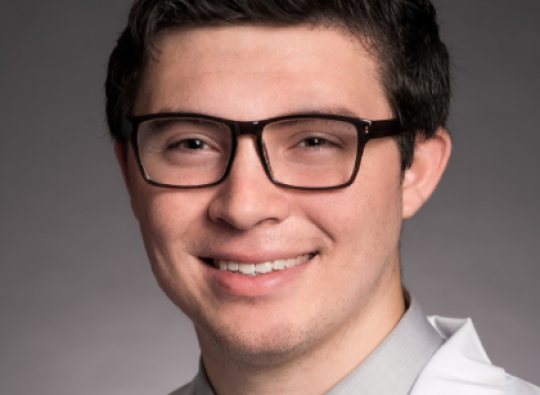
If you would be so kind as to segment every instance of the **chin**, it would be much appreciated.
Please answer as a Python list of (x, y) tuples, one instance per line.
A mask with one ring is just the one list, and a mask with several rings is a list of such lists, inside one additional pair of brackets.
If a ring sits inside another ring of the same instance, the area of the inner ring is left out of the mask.
[(209, 325), (196, 326), (196, 330), (202, 350), (206, 348), (215, 350), (240, 365), (256, 368), (264, 367), (268, 368), (281, 366), (307, 352), (316, 342), (314, 333), (303, 329), (299, 330), (282, 323), (277, 327), (258, 327), (251, 329), (247, 327), (233, 328), (222, 326), (216, 328)]

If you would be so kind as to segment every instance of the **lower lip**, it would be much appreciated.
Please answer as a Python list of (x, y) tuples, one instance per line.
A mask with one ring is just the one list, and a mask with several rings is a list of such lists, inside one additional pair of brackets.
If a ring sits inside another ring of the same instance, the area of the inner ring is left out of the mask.
[(299, 278), (309, 267), (313, 265), (318, 256), (317, 255), (305, 263), (291, 268), (271, 272), (254, 276), (244, 275), (231, 272), (227, 270), (221, 270), (206, 264), (208, 277), (210, 283), (211, 289), (221, 297), (230, 297), (234, 298), (243, 297), (259, 297), (268, 296), (276, 294), (299, 279)]

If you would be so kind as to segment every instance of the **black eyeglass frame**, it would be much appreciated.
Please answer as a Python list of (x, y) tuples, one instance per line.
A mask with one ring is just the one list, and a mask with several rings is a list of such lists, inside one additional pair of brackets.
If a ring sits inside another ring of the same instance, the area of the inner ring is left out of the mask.
[[(157, 187), (180, 189), (191, 189), (211, 187), (219, 184), (225, 180), (229, 174), (235, 157), (238, 140), (238, 136), (245, 135), (254, 135), (256, 139), (256, 145), (260, 159), (266, 174), (273, 184), (283, 187), (301, 190), (329, 190), (340, 189), (350, 186), (356, 179), (364, 149), (367, 142), (373, 139), (396, 136), (402, 133), (401, 123), (396, 119), (381, 120), (375, 121), (353, 117), (329, 114), (297, 114), (275, 117), (257, 121), (237, 121), (195, 113), (165, 112), (136, 116), (131, 116), (124, 118), (122, 129), (122, 136), (125, 141), (130, 141), (141, 173), (146, 182)], [(262, 135), (264, 129), (268, 124), (293, 119), (325, 119), (350, 123), (355, 126), (358, 134), (357, 152), (355, 165), (350, 179), (345, 183), (328, 187), (307, 187), (285, 184), (276, 180), (271, 172), (269, 163), (264, 151)], [(196, 118), (216, 122), (226, 125), (232, 133), (232, 143), (230, 155), (224, 172), (220, 179), (210, 184), (183, 186), (159, 183), (151, 179), (145, 170), (140, 157), (138, 138), (139, 126), (144, 122), (163, 118)]]

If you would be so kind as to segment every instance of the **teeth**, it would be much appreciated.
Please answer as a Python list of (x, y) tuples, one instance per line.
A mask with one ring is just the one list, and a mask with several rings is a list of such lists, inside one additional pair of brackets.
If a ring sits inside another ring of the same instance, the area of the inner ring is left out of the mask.
[(276, 270), (280, 270), (284, 269), (287, 261), (285, 260), (277, 260), (273, 262), (273, 269)]
[(268, 273), (274, 270), (274, 266), (273, 263), (269, 262), (264, 262), (266, 263), (260, 263), (255, 265), (255, 269), (256, 273)]
[(243, 274), (249, 275), (255, 273), (255, 264), (239, 264), (239, 266), (238, 270)]
[(270, 261), (259, 263), (244, 263), (220, 260), (214, 263), (221, 270), (226, 270), (247, 275), (252, 275), (269, 273), (273, 271), (281, 270), (294, 267), (302, 264), (311, 259), (314, 255), (303, 255), (290, 259)]

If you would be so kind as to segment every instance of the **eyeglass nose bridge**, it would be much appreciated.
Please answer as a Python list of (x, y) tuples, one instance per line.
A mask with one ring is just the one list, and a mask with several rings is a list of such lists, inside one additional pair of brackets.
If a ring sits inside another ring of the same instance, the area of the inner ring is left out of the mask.
[(260, 121), (233, 121), (233, 129), (235, 136), (246, 135), (253, 135), (259, 137), (264, 126)]
[(238, 137), (244, 135), (251, 135), (255, 136), (256, 150), (265, 173), (272, 183), (277, 185), (281, 185), (274, 177), (267, 159), (266, 150), (262, 141), (262, 132), (268, 122), (262, 121), (230, 121), (229, 126), (233, 133), (233, 144), (229, 163), (221, 181), (228, 177), (231, 170), (237, 154), (236, 154), (238, 143)]

